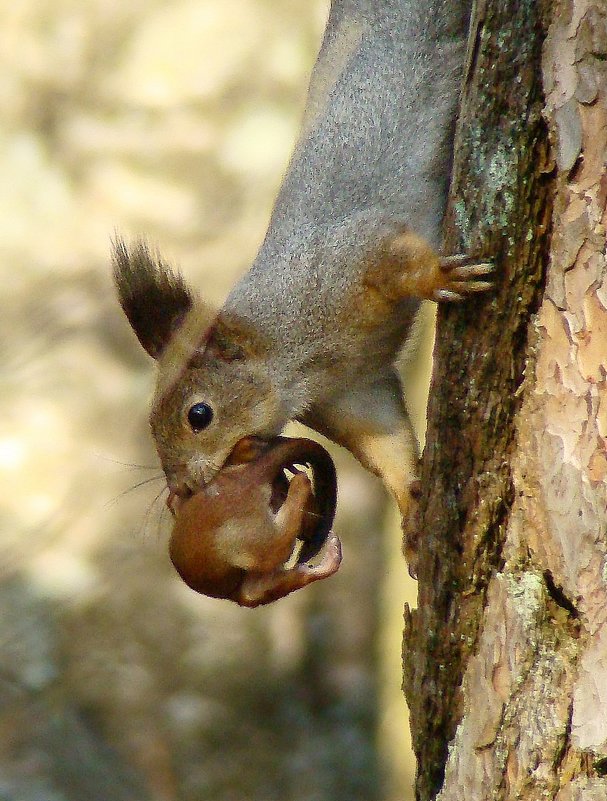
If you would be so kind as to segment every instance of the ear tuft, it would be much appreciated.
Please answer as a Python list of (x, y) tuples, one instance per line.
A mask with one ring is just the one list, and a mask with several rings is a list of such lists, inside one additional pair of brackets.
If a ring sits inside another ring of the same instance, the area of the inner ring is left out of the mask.
[(113, 275), (120, 303), (136, 335), (144, 349), (155, 359), (159, 358), (174, 333), (180, 326), (193, 304), (193, 297), (181, 274), (172, 270), (158, 254), (152, 254), (145, 241), (139, 239), (129, 248), (121, 238), (116, 238), (113, 242)]

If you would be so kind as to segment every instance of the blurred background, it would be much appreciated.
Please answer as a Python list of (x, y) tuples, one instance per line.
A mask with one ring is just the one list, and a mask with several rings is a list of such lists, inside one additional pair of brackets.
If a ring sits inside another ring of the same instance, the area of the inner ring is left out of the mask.
[[(396, 513), (380, 488), (345, 452), (334, 452), (340, 476), (338, 530), (344, 542), (344, 564), (336, 576), (264, 609), (248, 610), (193, 594), (175, 576), (166, 554), (170, 517), (164, 506), (164, 485), (147, 430), (147, 406), (154, 379), (153, 364), (139, 347), (117, 305), (110, 280), (110, 238), (116, 230), (128, 237), (143, 233), (216, 304), (251, 261), (263, 237), (272, 202), (296, 136), (309, 72), (320, 42), (329, 3), (324, 0), (21, 0), (0, 5), (0, 265), (2, 280), (0, 318), (0, 472), (3, 490), (0, 502), (0, 801), (408, 801), (412, 779), (400, 662), (404, 598), (414, 601), (415, 590), (402, 559)], [(409, 363), (412, 406), (421, 420), (430, 344), (425, 335), (421, 371)]]

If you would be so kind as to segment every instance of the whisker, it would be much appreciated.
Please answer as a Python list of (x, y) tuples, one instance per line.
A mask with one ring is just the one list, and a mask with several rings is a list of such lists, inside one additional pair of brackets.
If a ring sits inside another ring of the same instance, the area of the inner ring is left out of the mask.
[(95, 453), (95, 457), (101, 460), (109, 462), (124, 467), (133, 469), (148, 470), (157, 470), (159, 465), (142, 465), (135, 463), (127, 463), (107, 456), (103, 454)]
[[(150, 502), (147, 509), (142, 523), (139, 530), (139, 535), (145, 538), (149, 521), (154, 509), (154, 507), (168, 487), (164, 486)], [(156, 535), (158, 539), (160, 538), (162, 517), (164, 509), (162, 506), (158, 518), (158, 523), (156, 531)]]
[(122, 498), (131, 492), (146, 485), (155, 481), (164, 480), (164, 474), (154, 476), (143, 480), (119, 493), (119, 494), (105, 504), (105, 507), (108, 508), (114, 505)]

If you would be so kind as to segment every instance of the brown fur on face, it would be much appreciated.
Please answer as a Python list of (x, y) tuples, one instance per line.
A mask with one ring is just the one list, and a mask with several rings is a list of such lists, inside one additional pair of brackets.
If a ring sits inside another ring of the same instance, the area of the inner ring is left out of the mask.
[[(245, 607), (268, 603), (312, 582), (329, 576), (338, 569), (341, 558), (339, 539), (329, 534), (336, 506), (336, 478), (332, 460), (321, 446), (311, 440), (278, 438), (269, 443), (247, 437), (234, 449), (226, 466), (213, 482), (179, 505), (170, 544), (171, 560), (186, 584), (198, 592), (215, 597), (232, 599)], [(309, 464), (313, 470), (314, 489), (307, 475), (297, 470), (289, 485), (283, 471), (285, 467), (293, 469), (294, 464)], [(284, 567), (294, 550), (298, 539), (304, 541), (296, 563), (291, 569)], [(320, 565), (310, 566), (305, 562), (325, 547)]]
[[(210, 348), (206, 348), (197, 354), (196, 359), (181, 366), (171, 363), (172, 352), (171, 345), (161, 360), (158, 385), (151, 411), (150, 423), (154, 439), (170, 488), (179, 492), (183, 487), (194, 491), (211, 481), (221, 468), (236, 444), (245, 437), (253, 435), (267, 440), (280, 433), (286, 422), (286, 417), (265, 364), (257, 360), (239, 361), (225, 361)], [(194, 405), (203, 402), (212, 409), (212, 419), (208, 427), (199, 431), (193, 430), (188, 420), (188, 411)], [(165, 378), (173, 370), (179, 373), (179, 380), (168, 383)]]

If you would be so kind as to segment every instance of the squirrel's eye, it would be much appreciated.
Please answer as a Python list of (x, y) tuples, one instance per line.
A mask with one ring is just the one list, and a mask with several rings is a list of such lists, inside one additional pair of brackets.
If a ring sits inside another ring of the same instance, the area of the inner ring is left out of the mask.
[(188, 421), (195, 432), (201, 431), (209, 425), (213, 417), (213, 410), (207, 403), (201, 402), (193, 405), (188, 412)]

